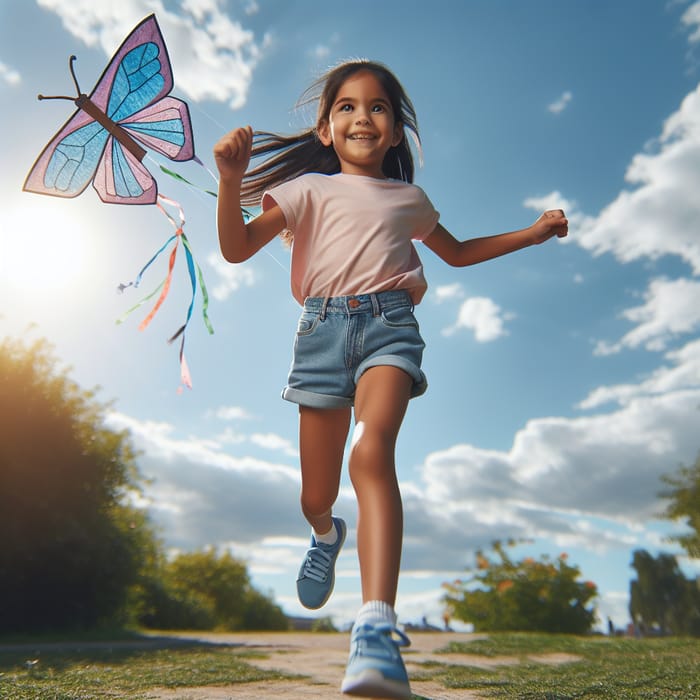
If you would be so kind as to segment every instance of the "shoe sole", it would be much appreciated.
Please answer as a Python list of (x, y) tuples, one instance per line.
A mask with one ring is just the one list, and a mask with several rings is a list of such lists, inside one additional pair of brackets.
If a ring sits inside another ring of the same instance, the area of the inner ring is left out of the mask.
[(367, 669), (358, 675), (344, 680), (340, 689), (344, 694), (361, 697), (379, 698), (393, 700), (411, 700), (412, 694), (408, 683), (386, 679), (378, 669)]

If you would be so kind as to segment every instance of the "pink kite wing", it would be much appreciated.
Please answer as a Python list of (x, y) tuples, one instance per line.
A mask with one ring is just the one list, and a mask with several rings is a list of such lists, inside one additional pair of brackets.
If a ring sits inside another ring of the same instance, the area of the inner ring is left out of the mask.
[(184, 102), (171, 96), (162, 99), (137, 113), (134, 117), (121, 123), (122, 127), (149, 148), (158, 152), (170, 159), (176, 161), (187, 161), (195, 157), (193, 138), (188, 136), (192, 131), (188, 105)]

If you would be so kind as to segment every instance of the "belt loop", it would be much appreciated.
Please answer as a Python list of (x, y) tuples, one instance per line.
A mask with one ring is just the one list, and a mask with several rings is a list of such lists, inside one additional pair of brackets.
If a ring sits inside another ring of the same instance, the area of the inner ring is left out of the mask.
[(326, 312), (329, 301), (329, 297), (325, 295), (322, 305), (321, 310), (319, 316), (319, 320), (321, 321), (325, 321), (326, 316)]
[(378, 295), (373, 292), (370, 296), (372, 302), (373, 316), (376, 317), (380, 315), (381, 308), (379, 300)]

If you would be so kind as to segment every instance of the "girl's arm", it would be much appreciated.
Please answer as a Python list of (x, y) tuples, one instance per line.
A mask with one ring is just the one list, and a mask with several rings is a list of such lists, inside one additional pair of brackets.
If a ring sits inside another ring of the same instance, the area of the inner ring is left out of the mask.
[(285, 218), (279, 206), (274, 206), (245, 225), (240, 205), (240, 196), (241, 184), (250, 160), (253, 136), (252, 128), (249, 126), (231, 131), (219, 140), (214, 147), (215, 160), (220, 176), (217, 207), (217, 224), (220, 247), (223, 257), (229, 262), (244, 262), (287, 227)]
[(451, 266), (460, 267), (471, 265), (495, 258), (535, 244), (540, 244), (553, 237), (565, 237), (568, 233), (568, 222), (562, 210), (545, 211), (530, 227), (517, 231), (491, 236), (459, 241), (441, 225), (437, 225), (434, 231), (424, 240), (424, 244)]

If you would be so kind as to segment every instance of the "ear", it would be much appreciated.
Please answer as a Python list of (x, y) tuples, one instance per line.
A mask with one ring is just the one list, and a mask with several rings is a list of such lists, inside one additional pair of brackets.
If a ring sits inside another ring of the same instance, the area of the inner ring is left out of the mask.
[(321, 120), (317, 127), (317, 132), (319, 139), (323, 145), (327, 147), (332, 145), (332, 136), (329, 121), (327, 120)]
[(402, 122), (396, 122), (393, 130), (392, 147), (396, 147), (400, 144), (404, 137), (404, 126)]

